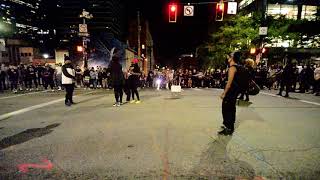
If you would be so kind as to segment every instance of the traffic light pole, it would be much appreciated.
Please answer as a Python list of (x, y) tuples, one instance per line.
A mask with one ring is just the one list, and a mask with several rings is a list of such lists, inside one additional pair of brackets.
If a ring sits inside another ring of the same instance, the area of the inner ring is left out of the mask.
[[(84, 37), (82, 37), (83, 52), (83, 60), (84, 68), (87, 68), (88, 66), (87, 58), (87, 54), (86, 49), (87, 49), (86, 38)], [(86, 24), (85, 17), (83, 17), (83, 24)]]

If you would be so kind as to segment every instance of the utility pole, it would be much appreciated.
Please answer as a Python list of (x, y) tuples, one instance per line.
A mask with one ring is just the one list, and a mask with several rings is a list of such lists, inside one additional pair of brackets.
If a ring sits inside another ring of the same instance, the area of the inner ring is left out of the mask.
[(138, 41), (137, 40), (138, 44), (138, 59), (140, 59), (141, 55), (141, 43), (140, 39), (141, 33), (140, 18), (140, 13), (141, 12), (137, 11), (137, 31), (138, 29), (137, 33)]
[(90, 19), (93, 18), (92, 14), (91, 14), (84, 9), (83, 10), (81, 15), (80, 13), (80, 18), (84, 19), (83, 20), (83, 24), (80, 24), (79, 27), (79, 35), (82, 36), (83, 55), (83, 60), (84, 68), (86, 68), (88, 67), (87, 54), (86, 50), (87, 48), (87, 38), (89, 35), (86, 22), (86, 19)]

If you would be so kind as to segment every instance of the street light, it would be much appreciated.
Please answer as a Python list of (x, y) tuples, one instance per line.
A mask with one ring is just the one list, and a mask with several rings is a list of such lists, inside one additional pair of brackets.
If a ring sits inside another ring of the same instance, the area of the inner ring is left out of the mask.
[(43, 54), (43, 58), (48, 59), (49, 58), (49, 54)]

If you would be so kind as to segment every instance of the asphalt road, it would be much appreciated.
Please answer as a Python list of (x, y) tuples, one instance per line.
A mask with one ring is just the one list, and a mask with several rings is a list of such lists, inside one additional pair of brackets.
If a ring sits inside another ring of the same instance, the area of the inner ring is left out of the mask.
[(282, 179), (320, 179), (320, 98), (309, 94), (292, 94), (292, 98), (284, 98), (273, 95), (275, 91), (265, 91), (251, 98), (251, 103), (240, 103), (237, 109), (237, 119), (236, 130), (233, 136), (220, 136), (216, 134), (222, 122), (220, 94), (222, 90), (214, 89), (191, 89), (182, 91), (181, 96), (174, 97), (167, 91), (145, 90), (141, 92), (142, 104), (126, 104), (120, 107), (112, 107), (114, 100), (112, 92), (104, 90), (86, 91), (77, 89), (75, 101), (79, 103), (69, 108), (64, 105), (64, 92), (39, 92), (28, 94), (0, 94), (0, 179)]

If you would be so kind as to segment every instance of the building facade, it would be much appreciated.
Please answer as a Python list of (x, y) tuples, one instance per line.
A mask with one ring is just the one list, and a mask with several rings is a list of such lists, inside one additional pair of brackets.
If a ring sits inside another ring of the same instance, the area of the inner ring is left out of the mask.
[(319, 8), (320, 4), (320, 0), (306, 0), (308, 1), (302, 0), (240, 0), (238, 6), (240, 11), (244, 11), (250, 14), (250, 13), (255, 12), (264, 12), (269, 16), (283, 16), (289, 19), (296, 19), (317, 20), (317, 15), (320, 10)]
[[(140, 35), (140, 46), (141, 57), (139, 58), (139, 62), (142, 69), (145, 74), (147, 75), (148, 71), (153, 70), (155, 65), (154, 50), (154, 44), (153, 40), (148, 21), (144, 19), (141, 19), (140, 26), (141, 26)], [(127, 40), (129, 47), (133, 48), (137, 53), (138, 51), (138, 27), (137, 20), (131, 20), (129, 26), (129, 28)]]
[(51, 31), (47, 17), (48, 16), (47, 11), (48, 8), (46, 2), (47, 0), (3, 0), (0, 4), (0, 38), (2, 38), (5, 43), (5, 48), (3, 48), (0, 57), (0, 62), (16, 64), (20, 63), (21, 59), (19, 49), (26, 46), (31, 47), (35, 47), (41, 49), (52, 39), (53, 35), (53, 31)]

